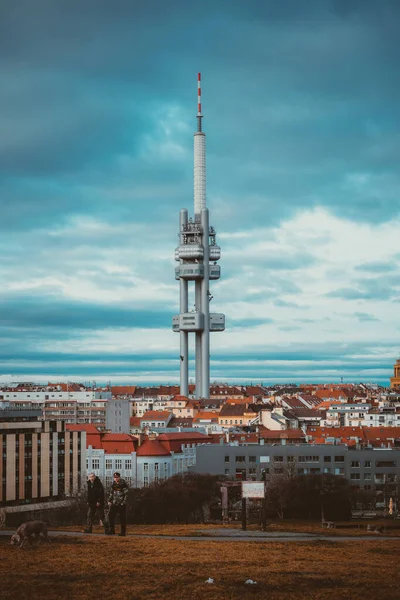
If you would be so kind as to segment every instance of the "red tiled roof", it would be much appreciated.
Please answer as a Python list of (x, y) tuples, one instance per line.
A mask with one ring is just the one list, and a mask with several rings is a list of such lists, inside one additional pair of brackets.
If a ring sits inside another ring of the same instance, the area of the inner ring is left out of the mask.
[(345, 390), (341, 389), (320, 389), (315, 392), (315, 395), (320, 398), (345, 398), (347, 397), (347, 393)]
[(137, 449), (137, 456), (169, 456), (170, 454), (169, 450), (158, 440), (147, 440)]
[(157, 439), (167, 447), (171, 451), (178, 453), (182, 451), (182, 444), (196, 444), (209, 443), (213, 440), (207, 435), (203, 434), (199, 432), (173, 432), (169, 433), (161, 434)]
[(193, 421), (210, 420), (216, 422), (218, 421), (218, 415), (219, 413), (208, 411), (200, 411), (194, 416)]
[(274, 430), (269, 430), (263, 426), (259, 426), (259, 434), (260, 438), (265, 439), (304, 439), (305, 435), (301, 429)]
[(167, 411), (148, 411), (141, 417), (141, 421), (146, 420), (146, 421), (151, 420), (158, 420), (160, 421), (168, 419), (168, 417), (170, 417), (172, 413)]
[(340, 406), (344, 403), (333, 400), (326, 400), (328, 401), (323, 401), (318, 404), (317, 409), (317, 410), (321, 410), (328, 409), (333, 406)]
[(102, 437), (102, 441), (110, 442), (111, 441), (122, 442), (131, 441), (134, 439), (131, 435), (124, 433), (104, 433)]
[(135, 451), (137, 444), (137, 439), (132, 436), (128, 434), (120, 433), (107, 433), (102, 435), (101, 442), (101, 446), (107, 454), (129, 454)]
[(131, 418), (130, 416), (130, 426), (135, 427), (140, 427), (141, 417), (132, 416)]
[(134, 395), (136, 390), (136, 386), (111, 386), (111, 391), (113, 395)]
[(364, 430), (365, 438), (369, 441), (381, 441), (389, 439), (400, 439), (400, 427), (365, 427)]

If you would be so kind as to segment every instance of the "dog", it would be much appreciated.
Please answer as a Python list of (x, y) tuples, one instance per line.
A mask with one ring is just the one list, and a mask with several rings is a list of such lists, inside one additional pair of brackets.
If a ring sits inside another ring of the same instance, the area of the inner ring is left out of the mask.
[(43, 539), (50, 543), (50, 539), (48, 537), (48, 532), (46, 523), (39, 521), (29, 521), (20, 525), (20, 526), (12, 536), (11, 539), (11, 545), (18, 545), (19, 543), (19, 548), (22, 548), (28, 540), (32, 547), (33, 545), (32, 540), (32, 536), (36, 536), (37, 540)]

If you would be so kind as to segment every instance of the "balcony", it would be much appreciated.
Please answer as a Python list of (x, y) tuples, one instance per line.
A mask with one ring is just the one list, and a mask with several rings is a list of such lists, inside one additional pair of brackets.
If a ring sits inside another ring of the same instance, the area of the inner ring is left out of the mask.
[(194, 332), (203, 331), (204, 327), (204, 317), (203, 313), (197, 312), (191, 312), (189, 313), (184, 313), (177, 315), (173, 316), (172, 327), (173, 331), (177, 332), (181, 331), (190, 332)]

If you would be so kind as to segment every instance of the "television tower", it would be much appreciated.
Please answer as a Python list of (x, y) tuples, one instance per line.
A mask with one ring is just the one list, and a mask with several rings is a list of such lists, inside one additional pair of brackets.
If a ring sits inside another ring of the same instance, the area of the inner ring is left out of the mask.
[[(215, 331), (225, 331), (225, 315), (220, 313), (210, 313), (209, 306), (212, 297), (209, 290), (209, 281), (220, 279), (220, 267), (217, 263), (221, 254), (220, 248), (216, 243), (216, 230), (209, 225), (209, 212), (206, 206), (206, 137), (202, 129), (201, 88), (201, 74), (198, 72), (198, 97), (197, 130), (194, 134), (194, 217), (188, 217), (188, 209), (181, 209), (179, 224), (179, 245), (175, 251), (175, 260), (179, 262), (179, 266), (175, 268), (175, 277), (180, 283), (180, 314), (173, 316), (172, 330), (180, 333), (180, 394), (185, 396), (189, 394), (188, 378), (189, 366), (189, 333), (195, 333), (195, 398), (209, 398), (210, 388), (210, 350), (209, 333)], [(194, 310), (189, 310), (189, 284), (194, 281)]]

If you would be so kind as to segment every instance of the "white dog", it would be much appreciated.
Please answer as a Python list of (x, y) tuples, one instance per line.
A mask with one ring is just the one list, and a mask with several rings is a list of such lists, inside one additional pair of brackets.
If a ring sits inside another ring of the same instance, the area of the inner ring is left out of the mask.
[(19, 544), (19, 547), (22, 548), (28, 540), (31, 546), (33, 545), (31, 536), (35, 535), (37, 540), (42, 539), (41, 536), (48, 542), (50, 543), (48, 536), (48, 532), (46, 523), (39, 521), (29, 521), (22, 524), (11, 537), (11, 544), (15, 545)]

